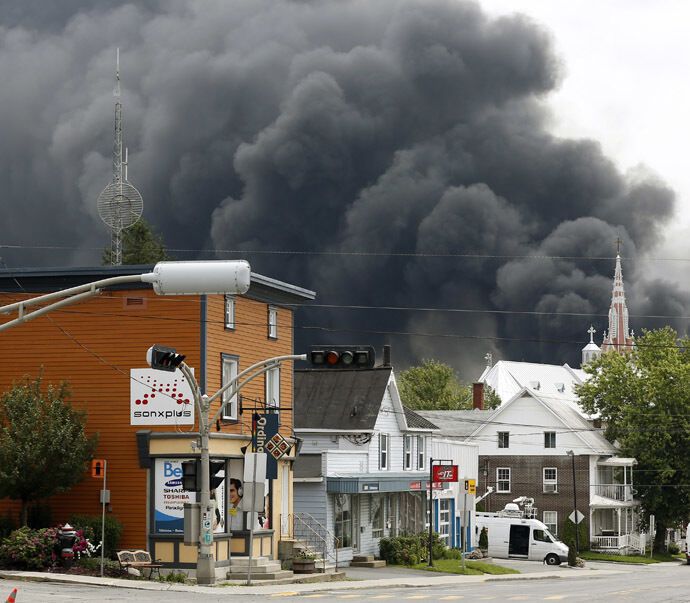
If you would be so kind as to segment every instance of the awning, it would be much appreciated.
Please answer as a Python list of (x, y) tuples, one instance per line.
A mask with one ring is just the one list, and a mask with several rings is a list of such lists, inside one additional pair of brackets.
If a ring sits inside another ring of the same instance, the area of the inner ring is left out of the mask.
[(632, 466), (637, 464), (637, 460), (634, 458), (614, 457), (610, 457), (606, 459), (597, 463), (600, 466), (609, 466), (622, 467)]
[(352, 494), (384, 492), (427, 492), (429, 480), (428, 474), (424, 477), (418, 474), (381, 476), (368, 474), (359, 476), (327, 477), (327, 493), (348, 493)]
[(608, 509), (636, 507), (640, 505), (640, 501), (634, 499), (631, 501), (622, 501), (611, 499), (597, 495), (593, 495), (591, 499), (590, 506), (592, 508), (604, 508)]

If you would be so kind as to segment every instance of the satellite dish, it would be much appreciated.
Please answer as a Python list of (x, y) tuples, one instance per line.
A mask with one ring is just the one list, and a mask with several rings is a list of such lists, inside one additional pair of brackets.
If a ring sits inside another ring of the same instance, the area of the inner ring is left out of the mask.
[(133, 185), (126, 181), (109, 183), (98, 197), (97, 206), (100, 217), (107, 226), (114, 230), (122, 230), (130, 227), (139, 220), (143, 212), (143, 199), (141, 194)]

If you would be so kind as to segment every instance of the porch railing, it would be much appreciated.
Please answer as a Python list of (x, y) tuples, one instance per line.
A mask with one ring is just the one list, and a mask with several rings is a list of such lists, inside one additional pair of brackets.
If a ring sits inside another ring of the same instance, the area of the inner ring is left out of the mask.
[(593, 536), (593, 542), (597, 548), (608, 549), (621, 549), (627, 547), (629, 539), (627, 535), (620, 535), (618, 536)]
[(629, 484), (597, 484), (595, 487), (595, 494), (611, 499), (621, 501), (633, 501), (633, 486)]
[(338, 565), (338, 556), (339, 540), (320, 522), (308, 513), (295, 513), (290, 516), (293, 538), (300, 541), (309, 549), (313, 552), (317, 552), (321, 554), (324, 574), (326, 570), (326, 565), (329, 560), (333, 560), (337, 569)]

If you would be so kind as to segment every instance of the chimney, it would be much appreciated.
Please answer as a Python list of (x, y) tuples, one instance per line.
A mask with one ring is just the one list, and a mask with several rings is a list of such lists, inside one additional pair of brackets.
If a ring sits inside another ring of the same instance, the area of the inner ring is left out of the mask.
[(391, 346), (389, 345), (384, 345), (383, 348), (383, 357), (382, 366), (386, 367), (390, 367), (391, 365)]
[(484, 410), (484, 383), (478, 382), (473, 384), (473, 409)]

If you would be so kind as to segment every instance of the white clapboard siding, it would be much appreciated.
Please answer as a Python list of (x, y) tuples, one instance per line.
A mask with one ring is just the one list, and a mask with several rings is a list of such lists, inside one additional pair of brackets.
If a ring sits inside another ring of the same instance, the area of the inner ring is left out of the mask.
[(347, 476), (366, 473), (369, 465), (369, 454), (365, 451), (351, 451), (327, 450), (322, 455), (322, 475), (331, 477), (342, 476)]

